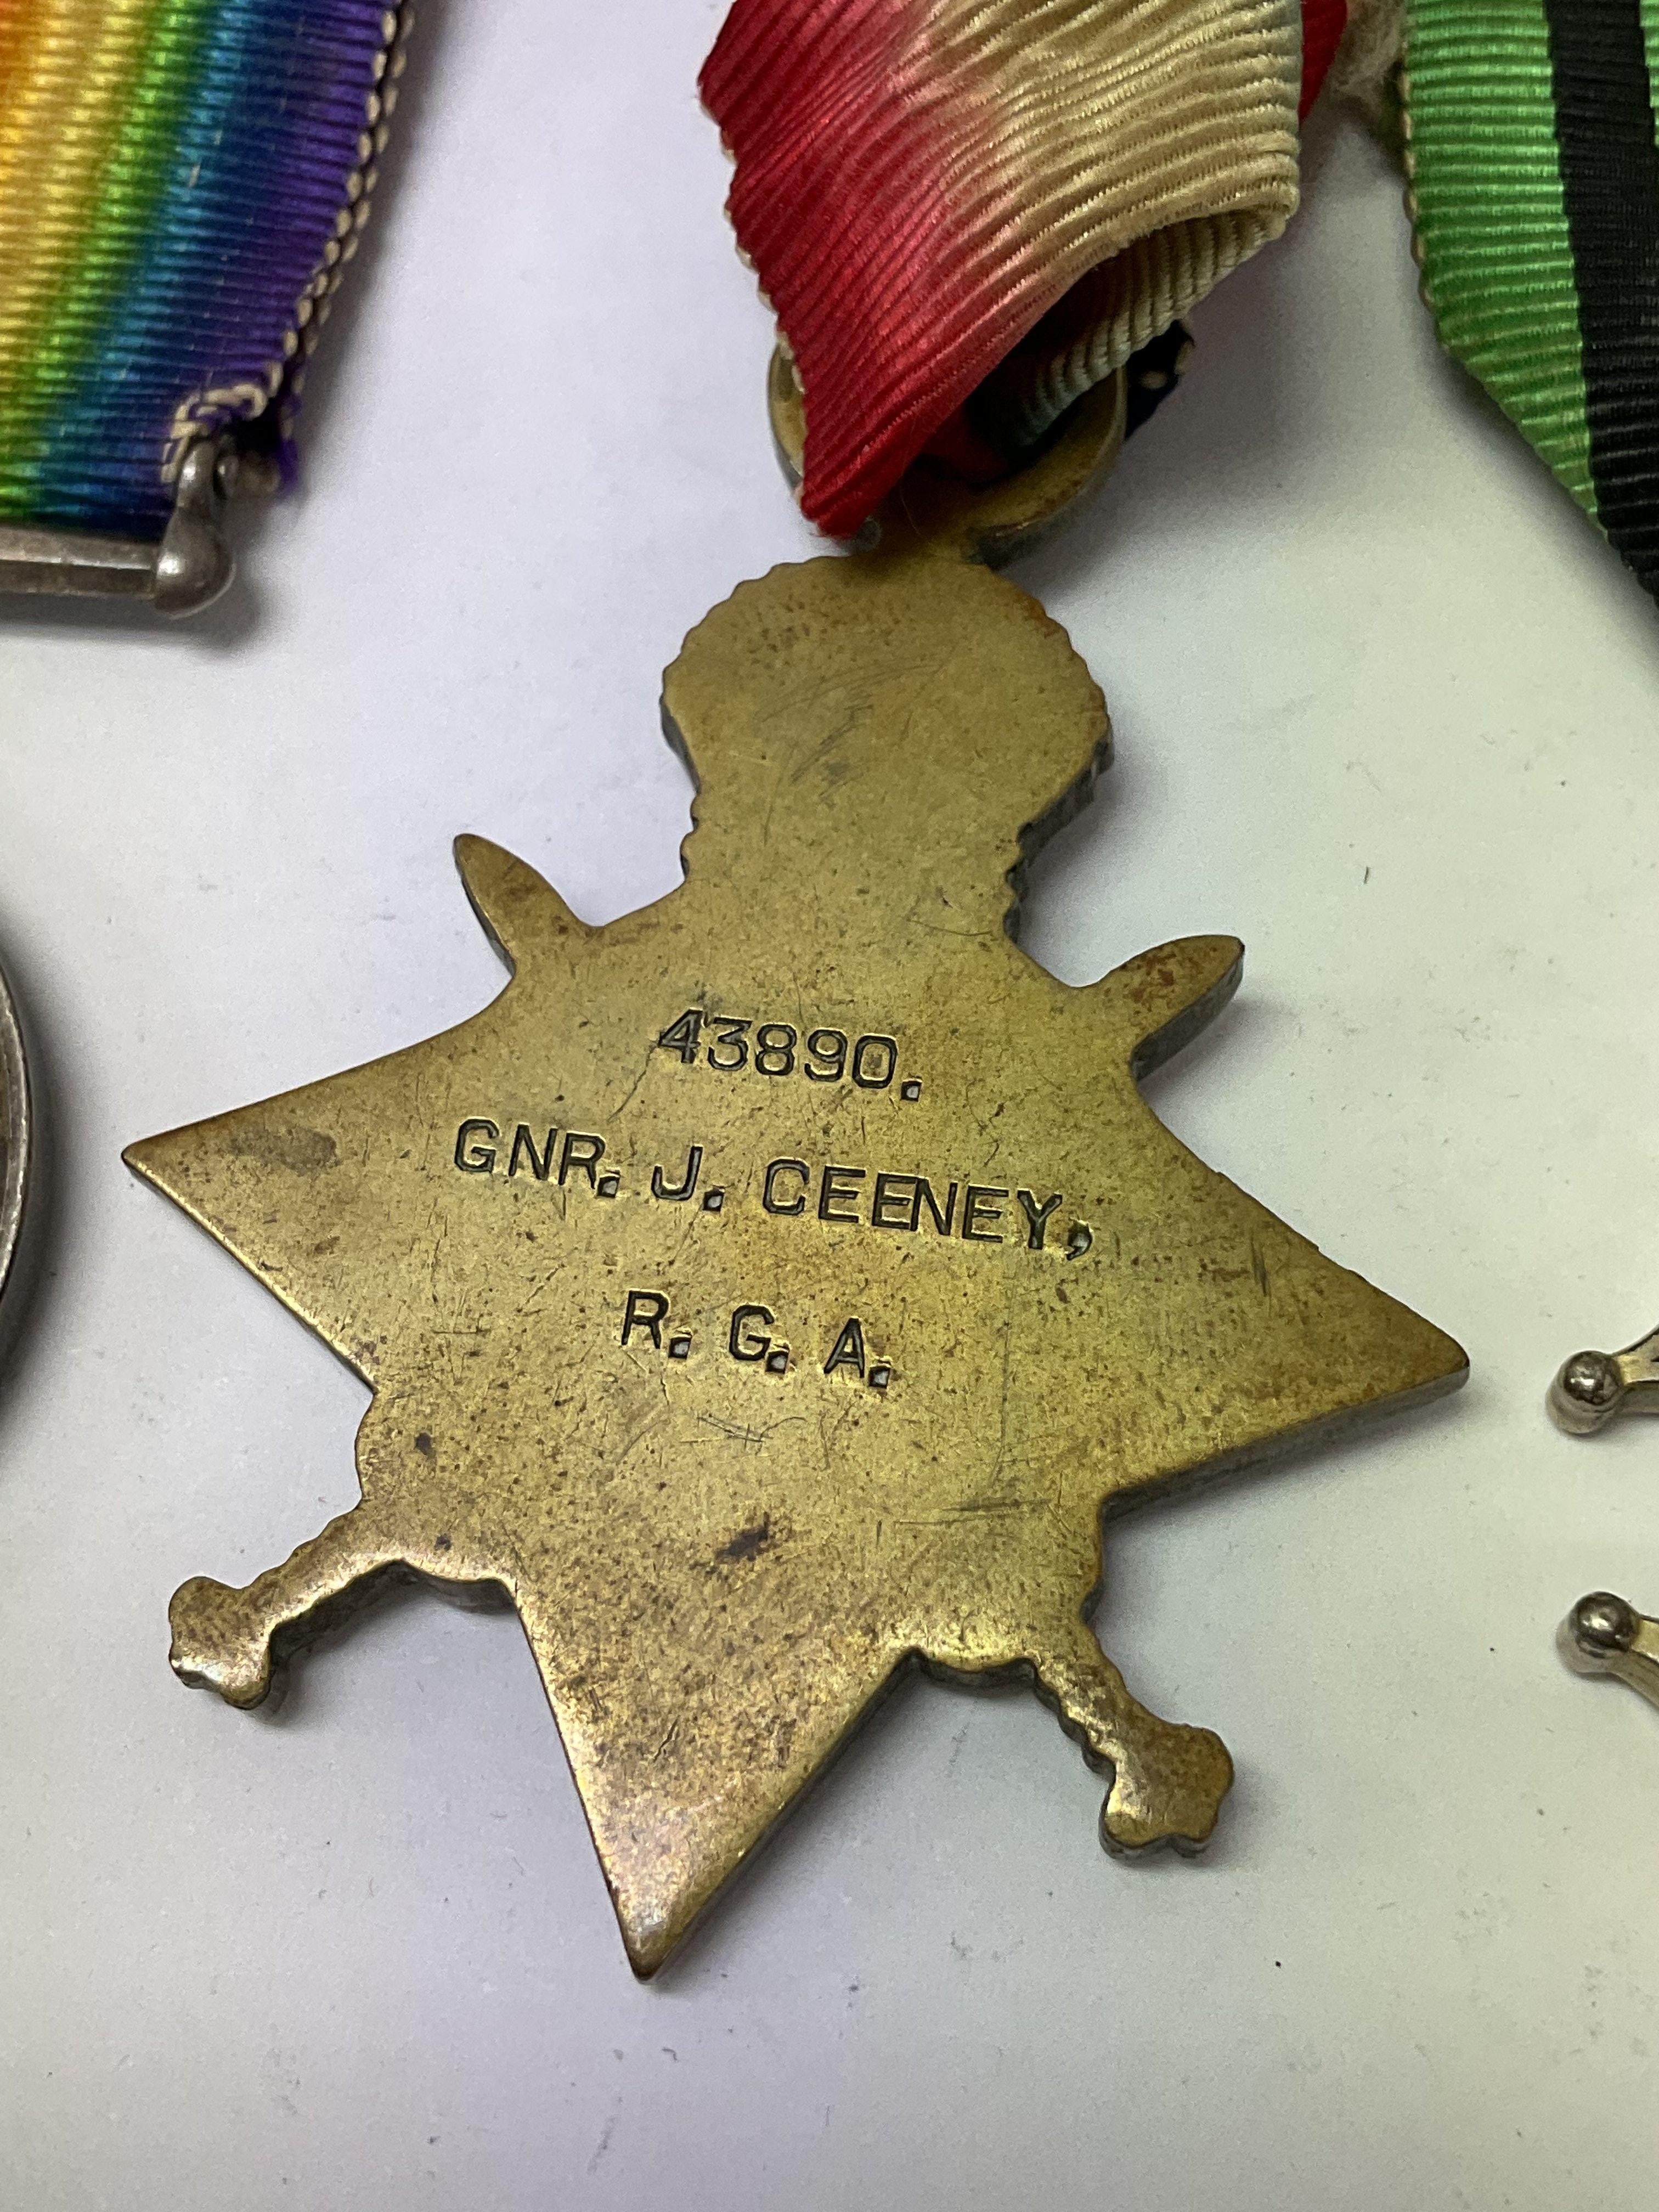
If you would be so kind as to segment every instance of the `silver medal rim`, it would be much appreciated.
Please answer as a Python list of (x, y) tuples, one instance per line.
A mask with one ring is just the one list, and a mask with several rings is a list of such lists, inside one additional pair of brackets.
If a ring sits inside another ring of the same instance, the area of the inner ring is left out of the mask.
[(16, 1261), (30, 1183), (34, 1142), (33, 1118), (27, 1058), (21, 1025), (3, 970), (0, 970), (0, 1297), (4, 1295)]

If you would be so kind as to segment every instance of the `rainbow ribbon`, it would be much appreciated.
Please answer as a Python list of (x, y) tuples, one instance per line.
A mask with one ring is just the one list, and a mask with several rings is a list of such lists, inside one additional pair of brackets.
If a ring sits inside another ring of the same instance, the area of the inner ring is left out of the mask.
[(233, 430), (239, 443), (291, 467), (292, 418), (310, 349), (364, 218), (392, 106), (406, 11), (376, 0), (0, 0), (0, 520), (159, 538), (171, 514), (184, 459), (199, 441)]

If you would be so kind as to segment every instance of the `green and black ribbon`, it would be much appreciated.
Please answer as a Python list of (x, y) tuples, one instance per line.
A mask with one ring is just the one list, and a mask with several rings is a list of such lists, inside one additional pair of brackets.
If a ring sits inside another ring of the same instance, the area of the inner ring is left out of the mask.
[(1659, 60), (1659, 0), (1409, 0), (1403, 91), (1422, 288), (1448, 349), (1479, 378), (1651, 593), (1659, 596), (1659, 145), (1656, 134), (1654, 77)]

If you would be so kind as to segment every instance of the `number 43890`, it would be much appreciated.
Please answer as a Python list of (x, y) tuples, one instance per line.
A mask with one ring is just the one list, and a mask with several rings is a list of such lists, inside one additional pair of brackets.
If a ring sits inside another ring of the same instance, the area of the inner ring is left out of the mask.
[(689, 1008), (659, 1034), (658, 1047), (678, 1053), (684, 1064), (703, 1063), (725, 1073), (750, 1069), (766, 1077), (784, 1077), (800, 1073), (810, 1081), (830, 1084), (847, 1079), (866, 1090), (884, 1091), (892, 1083), (896, 1069), (897, 1047), (890, 1035), (866, 1034), (852, 1040), (841, 1030), (825, 1027), (811, 1030), (802, 1038), (795, 1026), (781, 1022), (761, 1022), (708, 1016), (702, 1009)]

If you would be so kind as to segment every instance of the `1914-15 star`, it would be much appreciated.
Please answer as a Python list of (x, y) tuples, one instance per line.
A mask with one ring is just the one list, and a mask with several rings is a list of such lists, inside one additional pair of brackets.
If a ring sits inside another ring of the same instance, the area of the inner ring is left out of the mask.
[(1102, 1831), (1114, 1848), (1205, 1842), (1232, 1773), (1221, 1742), (1139, 1707), (1086, 1624), (1101, 1573), (1103, 1508), (1461, 1380), (1465, 1355), (1441, 1332), (1340, 1267), (1188, 1152), (1152, 1115), (1135, 1079), (1199, 1030), (1236, 987), (1241, 947), (1210, 936), (1162, 945), (1085, 989), (1063, 987), (1018, 950), (1008, 923), (1021, 860), (1084, 797), (1106, 753), (1102, 698), (1061, 630), (1009, 581), (927, 551), (812, 560), (743, 586), (693, 632), (665, 683), (667, 726), (700, 782), (683, 887), (605, 929), (586, 927), (528, 866), (476, 838), (456, 848), (470, 897), (514, 972), (501, 995), (460, 1028), (356, 1070), (132, 1147), (129, 1161), (224, 1243), (373, 1388), (356, 1448), (362, 1502), (244, 1590), (194, 1580), (173, 1601), (173, 1666), (240, 1706), (259, 1701), (284, 1650), (379, 1576), (501, 1586), (518, 1607), (556, 1716), (634, 1966), (647, 1974), (904, 1668), (1028, 1679), (1111, 1779)]

